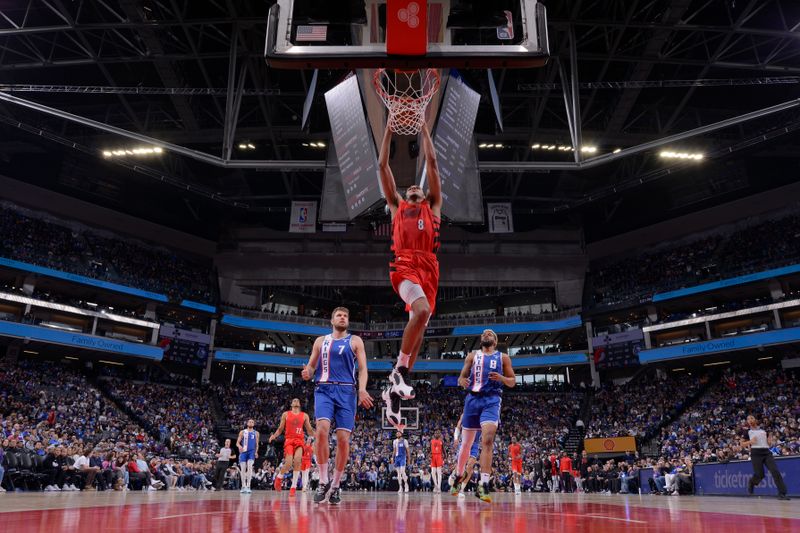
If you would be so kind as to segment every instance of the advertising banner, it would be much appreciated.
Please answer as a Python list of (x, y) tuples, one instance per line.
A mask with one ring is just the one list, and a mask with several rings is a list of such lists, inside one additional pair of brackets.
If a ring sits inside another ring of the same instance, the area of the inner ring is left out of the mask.
[(620, 453), (628, 451), (636, 451), (636, 443), (634, 437), (595, 438), (584, 439), (584, 448), (588, 454), (613, 453), (617, 452)]
[[(695, 465), (693, 472), (696, 495), (747, 495), (747, 485), (753, 474), (753, 469), (750, 461), (733, 461), (725, 464), (713, 463)], [(776, 463), (786, 485), (790, 496), (800, 496), (800, 455), (790, 457), (776, 457)], [(755, 488), (754, 495), (774, 496), (778, 493), (773, 478), (765, 467), (765, 479)]]

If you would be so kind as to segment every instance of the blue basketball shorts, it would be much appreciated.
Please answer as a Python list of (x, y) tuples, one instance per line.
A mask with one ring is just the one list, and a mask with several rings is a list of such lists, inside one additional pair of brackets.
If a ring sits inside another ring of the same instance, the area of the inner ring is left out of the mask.
[(499, 425), (500, 417), (500, 410), (502, 401), (502, 397), (498, 395), (478, 395), (468, 394), (465, 401), (462, 423), (463, 429), (481, 429), (482, 425), (488, 423)]
[(314, 396), (315, 404), (315, 420), (328, 420), (337, 430), (342, 429), (352, 433), (354, 427), (357, 404), (357, 393), (355, 387), (351, 385), (345, 385), (320, 383), (316, 387)]

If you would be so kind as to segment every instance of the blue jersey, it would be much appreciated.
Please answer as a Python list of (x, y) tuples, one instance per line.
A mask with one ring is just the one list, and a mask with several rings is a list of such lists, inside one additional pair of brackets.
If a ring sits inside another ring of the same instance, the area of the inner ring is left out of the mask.
[(503, 384), (498, 381), (491, 381), (488, 375), (492, 372), (503, 373), (502, 364), (502, 352), (496, 351), (491, 354), (485, 354), (481, 349), (475, 353), (470, 374), (470, 392), (501, 395), (502, 393)]
[(256, 443), (256, 430), (249, 430), (245, 429), (240, 443), (244, 448), (243, 452), (248, 452), (255, 451)]
[(403, 439), (395, 439), (394, 443), (397, 451), (396, 459), (398, 460), (405, 461), (407, 457), (408, 452), (407, 447), (407, 440)]
[(330, 334), (325, 336), (320, 351), (320, 358), (315, 374), (315, 382), (320, 383), (355, 384), (355, 367), (356, 357), (351, 345), (351, 335), (348, 335), (341, 339), (334, 339)]

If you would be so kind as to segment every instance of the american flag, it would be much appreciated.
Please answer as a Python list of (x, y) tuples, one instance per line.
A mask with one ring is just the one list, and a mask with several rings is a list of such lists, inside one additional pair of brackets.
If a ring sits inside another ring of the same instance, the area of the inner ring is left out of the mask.
[(296, 41), (325, 41), (327, 38), (327, 25), (298, 25), (296, 33)]

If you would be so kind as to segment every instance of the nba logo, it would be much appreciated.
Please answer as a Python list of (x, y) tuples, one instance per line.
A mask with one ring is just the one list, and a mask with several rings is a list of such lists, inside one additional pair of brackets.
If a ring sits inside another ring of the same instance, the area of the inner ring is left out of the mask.
[(308, 217), (308, 208), (304, 207), (300, 209), (298, 222), (299, 221), (300, 223), (304, 223), (307, 221)]
[(511, 11), (506, 10), (504, 13), (507, 19), (507, 23), (505, 26), (501, 26), (497, 27), (497, 36), (498, 40), (513, 40), (514, 36), (513, 21), (513, 17)]
[(389, 55), (425, 55), (427, 51), (427, 0), (387, 0), (387, 9), (386, 50)]

